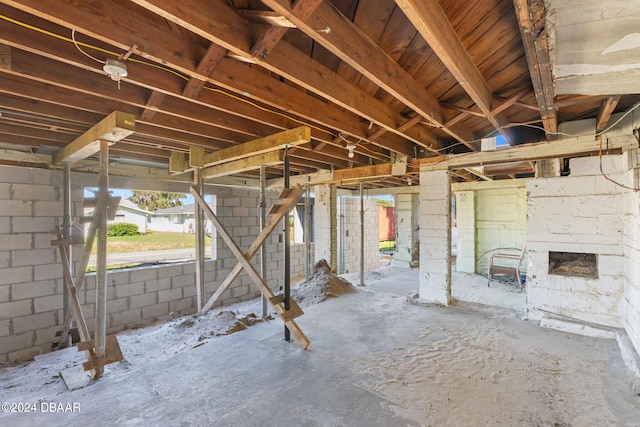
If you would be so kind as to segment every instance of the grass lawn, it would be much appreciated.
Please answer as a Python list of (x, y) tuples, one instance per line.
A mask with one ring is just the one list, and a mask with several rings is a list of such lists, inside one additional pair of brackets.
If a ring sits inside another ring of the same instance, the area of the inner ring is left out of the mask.
[[(128, 236), (108, 237), (107, 242), (107, 253), (120, 253), (146, 251), (172, 249), (195, 248), (195, 235), (186, 233), (156, 232), (152, 232), (143, 235), (133, 236)], [(210, 236), (205, 236), (205, 246), (210, 245), (211, 241)], [(97, 246), (94, 242), (92, 253), (96, 253)]]

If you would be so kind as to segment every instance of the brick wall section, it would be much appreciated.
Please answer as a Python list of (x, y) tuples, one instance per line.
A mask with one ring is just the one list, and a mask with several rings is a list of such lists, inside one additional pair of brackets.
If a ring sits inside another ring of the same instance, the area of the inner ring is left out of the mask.
[[(63, 322), (63, 287), (62, 268), (55, 248), (51, 247), (51, 231), (62, 223), (63, 205), (62, 172), (34, 169), (0, 166), (0, 363), (21, 360), (27, 360), (38, 354), (50, 351)], [(172, 314), (176, 316), (196, 312), (195, 285), (195, 262), (188, 262), (112, 271), (108, 273), (107, 327), (110, 333), (164, 319)], [(217, 202), (215, 210), (227, 230), (244, 251), (253, 242), (259, 231), (257, 216), (258, 190), (219, 187), (215, 190)], [(205, 262), (206, 299), (214, 292), (238, 261), (218, 236), (214, 241), (217, 246), (217, 259)], [(272, 289), (278, 290), (282, 284), (283, 254), (279, 226), (266, 242), (268, 266), (267, 282)], [(217, 306), (253, 299), (261, 294), (246, 273), (242, 273), (224, 294)], [(95, 275), (88, 275), (79, 296), (90, 331), (94, 329)], [(304, 261), (296, 259), (304, 255), (304, 245), (293, 245), (292, 250), (292, 276), (304, 274)], [(81, 215), (82, 188), (73, 188), (74, 214)], [(76, 260), (81, 256), (81, 247), (76, 247), (73, 252)], [(274, 201), (275, 192), (269, 192), (268, 206)], [(253, 263), (260, 272), (258, 258), (254, 258)]]
[[(344, 246), (338, 248), (339, 255), (342, 252), (342, 259), (343, 263), (339, 263), (341, 268), (339, 273), (350, 273), (360, 271), (361, 237), (360, 210), (360, 199), (351, 197), (341, 197), (344, 211), (339, 213), (343, 216), (342, 224), (345, 230), (339, 230), (342, 237), (338, 239)], [(365, 213), (364, 218), (365, 223), (364, 227), (365, 231), (364, 248), (364, 267), (366, 271), (372, 270), (379, 267), (379, 252), (378, 227), (379, 212), (377, 204), (374, 199), (364, 199), (364, 206)]]
[[(541, 318), (544, 310), (582, 320), (614, 327), (624, 327), (624, 283), (625, 265), (623, 245), (623, 190), (600, 175), (598, 157), (571, 159), (571, 176), (535, 179), (527, 182), (527, 247), (528, 257), (527, 280), (527, 293), (529, 316), (534, 319)], [(598, 275), (597, 279), (548, 274), (548, 251), (597, 254)], [(623, 156), (603, 156), (603, 168), (612, 179), (622, 182), (626, 176)]]

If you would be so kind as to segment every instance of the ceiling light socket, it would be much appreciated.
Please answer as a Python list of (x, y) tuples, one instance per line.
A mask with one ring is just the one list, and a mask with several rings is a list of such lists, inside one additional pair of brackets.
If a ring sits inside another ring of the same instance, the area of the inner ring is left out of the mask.
[(119, 82), (123, 76), (125, 78), (128, 74), (126, 67), (124, 63), (115, 59), (107, 59), (103, 69), (110, 78), (114, 81)]

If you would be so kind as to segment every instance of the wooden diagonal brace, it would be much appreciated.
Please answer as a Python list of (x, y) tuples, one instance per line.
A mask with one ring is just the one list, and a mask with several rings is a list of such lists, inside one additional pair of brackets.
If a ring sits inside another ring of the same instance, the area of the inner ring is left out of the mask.
[[(298, 183), (287, 195), (287, 197), (280, 206), (279, 210), (273, 215), (254, 241), (249, 247), (245, 255), (248, 260), (252, 259), (266, 239), (280, 222), (284, 215), (294, 207), (304, 192), (304, 190)], [(200, 312), (203, 313), (211, 309), (215, 303), (238, 275), (242, 271), (243, 267), (242, 263), (238, 262), (234, 267), (229, 274), (203, 307)]]
[[(192, 186), (190, 191), (194, 198), (195, 202), (199, 204), (207, 217), (214, 225), (219, 234), (223, 239), (242, 266), (247, 272), (254, 282), (260, 289), (265, 297), (270, 301), (275, 295), (262, 278), (250, 262), (245, 256), (214, 213), (197, 191)], [(282, 309), (281, 304), (272, 304), (274, 308), (301, 347), (305, 349), (309, 346), (310, 342), (298, 325), (293, 319), (286, 320), (282, 313)]]

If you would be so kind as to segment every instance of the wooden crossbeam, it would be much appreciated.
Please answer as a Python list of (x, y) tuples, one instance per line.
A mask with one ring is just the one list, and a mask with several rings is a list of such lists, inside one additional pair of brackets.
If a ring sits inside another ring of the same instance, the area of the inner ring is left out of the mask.
[[(275, 297), (275, 295), (238, 246), (208, 205), (192, 186), (190, 191), (198, 205), (202, 208), (205, 214), (215, 227), (219, 234), (251, 278), (260, 289), (267, 300), (271, 302), (271, 298)], [(310, 342), (295, 321), (284, 314), (285, 310), (281, 303), (275, 304), (272, 301), (272, 306), (276, 311), (301, 347), (305, 349), (309, 346)]]
[(118, 111), (114, 111), (87, 131), (66, 146), (56, 152), (53, 157), (54, 165), (63, 162), (68, 162), (72, 163), (83, 159), (99, 151), (100, 145), (100, 141), (106, 141), (112, 144), (128, 136), (135, 131), (135, 115)]
[(214, 151), (210, 153), (205, 153), (201, 165), (193, 164), (196, 166), (206, 167), (224, 163), (266, 153), (280, 150), (285, 146), (297, 146), (311, 141), (311, 129), (307, 126), (303, 126), (288, 130), (233, 146), (227, 148)]
[(284, 161), (284, 150), (282, 150), (264, 153), (253, 156), (240, 159), (217, 165), (207, 167), (202, 169), (202, 178), (214, 178), (253, 170), (263, 165), (266, 166), (272, 166), (280, 164)]
[[(577, 157), (599, 152), (599, 141), (593, 141), (589, 137), (566, 140), (559, 140), (551, 142), (541, 142), (530, 144), (525, 144), (505, 149), (475, 153), (456, 154), (419, 159), (421, 171), (465, 168), (475, 166), (496, 164), (521, 161), (531, 161), (543, 159), (562, 157)], [(638, 144), (633, 137), (615, 138), (611, 137), (606, 148), (610, 152), (621, 152), (638, 148)]]
[[(292, 189), (286, 200), (280, 205), (281, 207), (270, 219), (258, 235), (254, 241), (249, 247), (245, 254), (248, 259), (252, 259), (267, 238), (280, 223), (285, 214), (295, 206), (304, 192), (304, 189), (299, 185), (295, 185)], [(200, 311), (203, 313), (211, 309), (214, 304), (227, 289), (234, 279), (239, 275), (243, 268), (242, 264), (238, 262), (227, 276), (220, 286), (203, 307)]]

